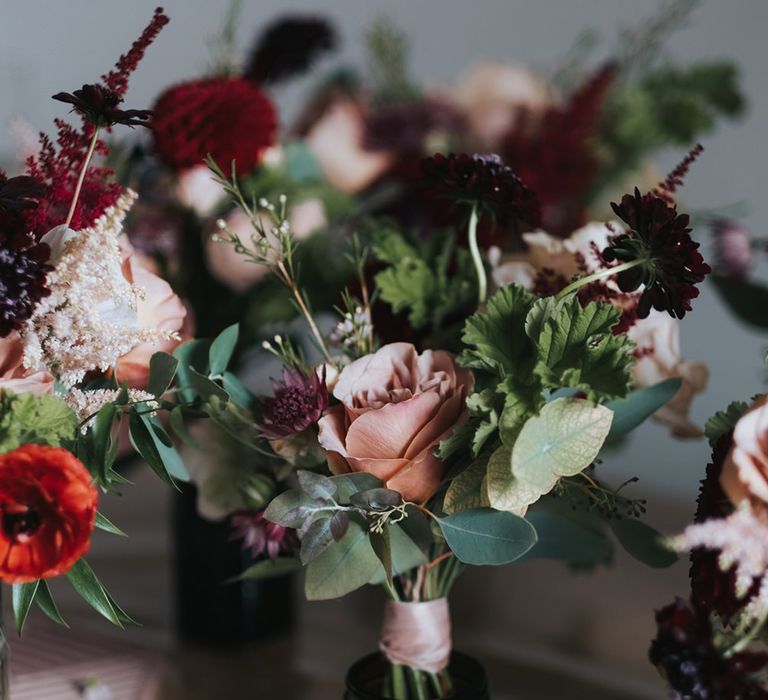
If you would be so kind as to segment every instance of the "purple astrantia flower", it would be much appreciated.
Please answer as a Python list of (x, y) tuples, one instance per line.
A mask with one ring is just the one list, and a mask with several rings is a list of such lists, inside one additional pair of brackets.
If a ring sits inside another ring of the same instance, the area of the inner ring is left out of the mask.
[(652, 191), (642, 196), (636, 187), (633, 194), (625, 194), (619, 204), (612, 203), (612, 208), (619, 218), (627, 224), (629, 232), (617, 236), (603, 252), (603, 258), (608, 262), (628, 263), (638, 261), (637, 265), (617, 274), (617, 284), (623, 292), (632, 292), (644, 285), (638, 309), (638, 317), (646, 318), (652, 307), (659, 311), (666, 311), (675, 318), (682, 318), (691, 308), (690, 302), (700, 294), (696, 284), (700, 283), (711, 270), (698, 250), (699, 244), (691, 239), (688, 215), (681, 214), (666, 200)]
[(282, 382), (273, 381), (274, 396), (262, 400), (262, 408), (264, 422), (258, 426), (263, 437), (269, 440), (276, 440), (300, 433), (318, 421), (327, 407), (329, 402), (324, 369), (321, 377), (315, 371), (308, 376), (299, 370), (284, 368)]
[(53, 99), (73, 105), (73, 109), (80, 114), (89, 122), (97, 127), (108, 127), (118, 124), (130, 126), (148, 126), (148, 121), (152, 115), (152, 110), (122, 110), (118, 108), (122, 101), (122, 97), (115, 92), (97, 84), (87, 84), (72, 93), (61, 92), (52, 96)]
[(294, 529), (284, 527), (264, 519), (264, 511), (236, 511), (231, 517), (232, 534), (230, 540), (242, 540), (244, 549), (249, 549), (254, 558), (265, 556), (274, 559), (281, 555), (291, 555), (297, 551), (299, 543), (298, 538)]

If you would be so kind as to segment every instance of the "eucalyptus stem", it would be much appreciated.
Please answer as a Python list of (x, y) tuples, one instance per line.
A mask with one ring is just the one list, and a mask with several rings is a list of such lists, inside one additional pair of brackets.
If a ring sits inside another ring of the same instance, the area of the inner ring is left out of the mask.
[(487, 277), (485, 268), (478, 245), (477, 236), (477, 229), (479, 220), (478, 211), (478, 205), (474, 204), (472, 209), (469, 222), (468, 231), (469, 249), (476, 272), (478, 285), (478, 305), (481, 306), (485, 303), (487, 296)]
[(426, 679), (423, 673), (417, 669), (410, 667), (406, 667), (406, 669), (411, 682), (411, 684), (415, 694), (414, 696), (415, 700), (430, 700), (428, 690), (426, 684)]
[(409, 700), (406, 680), (403, 666), (398, 664), (393, 664), (391, 667), (392, 686), (393, 696), (395, 700)]
[(585, 277), (579, 278), (575, 280), (559, 292), (556, 296), (557, 299), (561, 299), (573, 292), (585, 286), (601, 279), (607, 278), (624, 271), (628, 270), (646, 263), (648, 259), (642, 258), (629, 261), (613, 267), (600, 270)]
[(99, 128), (95, 127), (93, 135), (78, 179), (65, 223), (65, 227), (69, 228), (74, 215), (75, 210), (88, 168), (93, 157), (98, 140)]

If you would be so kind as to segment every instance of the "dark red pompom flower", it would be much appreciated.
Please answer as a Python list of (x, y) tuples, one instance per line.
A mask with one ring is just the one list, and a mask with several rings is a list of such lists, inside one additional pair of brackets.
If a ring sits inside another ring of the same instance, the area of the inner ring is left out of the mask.
[(176, 85), (163, 92), (155, 103), (152, 125), (156, 152), (161, 160), (174, 170), (182, 170), (201, 164), (208, 154), (227, 171), (232, 160), (236, 161), (238, 173), (242, 175), (253, 171), (260, 163), (265, 150), (274, 144), (277, 131), (277, 118), (273, 104), (257, 86), (242, 78), (212, 77)]
[(768, 692), (753, 675), (765, 669), (768, 664), (768, 654), (747, 652), (740, 652), (726, 658), (715, 645), (713, 629), (706, 611), (697, 608), (681, 598), (656, 613), (658, 632), (650, 647), (649, 654), (650, 661), (657, 667), (672, 689), (674, 698), (689, 700), (768, 700)]
[(534, 228), (540, 223), (540, 211), (537, 197), (497, 155), (436, 154), (422, 161), (422, 171), (424, 184), (437, 194), (461, 203), (469, 204), (489, 212), (499, 221), (519, 220)]
[(636, 187), (634, 195), (624, 195), (620, 204), (612, 203), (613, 210), (630, 229), (628, 233), (617, 236), (602, 254), (607, 262), (638, 262), (635, 266), (618, 273), (617, 282), (622, 292), (636, 291), (640, 285), (644, 286), (638, 308), (638, 317), (646, 318), (652, 307), (660, 311), (667, 311), (672, 317), (683, 318), (686, 312), (691, 310), (691, 300), (698, 296), (699, 291), (695, 285), (701, 282), (711, 270), (698, 250), (699, 244), (690, 237), (689, 216), (680, 213), (663, 198), (652, 192), (642, 195)]
[(261, 401), (265, 422), (258, 426), (263, 437), (269, 440), (276, 440), (300, 433), (318, 421), (328, 406), (329, 401), (324, 372), (322, 378), (313, 371), (309, 377), (297, 369), (283, 369), (283, 382), (273, 381), (274, 396)]
[(52, 269), (46, 262), (50, 253), (49, 247), (43, 243), (24, 250), (14, 250), (0, 247), (0, 338), (6, 337), (12, 332), (20, 329), (24, 322), (31, 317), (38, 302), (44, 297), (49, 295), (50, 291), (45, 285), (47, 273)]
[(22, 583), (63, 575), (88, 549), (97, 511), (97, 490), (87, 469), (75, 456), (66, 450), (48, 446), (24, 445), (12, 451), (0, 456), (0, 579), (9, 584)]
[(82, 88), (71, 93), (60, 92), (52, 96), (53, 99), (73, 105), (73, 109), (86, 119), (90, 123), (97, 127), (110, 127), (116, 124), (131, 126), (148, 126), (148, 121), (152, 115), (151, 110), (122, 110), (118, 108), (123, 99), (117, 93), (98, 84), (85, 84)]

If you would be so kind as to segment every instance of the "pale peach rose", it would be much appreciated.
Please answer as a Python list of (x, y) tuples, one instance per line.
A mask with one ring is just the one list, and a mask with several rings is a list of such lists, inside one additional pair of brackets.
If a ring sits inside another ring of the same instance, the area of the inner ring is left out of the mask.
[(213, 175), (207, 166), (202, 164), (186, 170), (179, 175), (176, 185), (176, 197), (183, 204), (191, 208), (200, 216), (204, 217), (212, 213), (216, 206), (224, 197), (225, 193), (221, 185), (214, 180)]
[(319, 421), (319, 443), (327, 451), (329, 467), (333, 473), (368, 472), (382, 480), (388, 488), (399, 491), (406, 500), (424, 502), (436, 492), (444, 474), (444, 465), (434, 453), (436, 446), (467, 418), (465, 402), (473, 387), (473, 376), (470, 371), (456, 366), (453, 355), (443, 351), (426, 351), (419, 355), (412, 344), (394, 343), (351, 363), (342, 370), (332, 394), (342, 403), (329, 409)]
[(553, 92), (546, 81), (524, 66), (495, 62), (485, 62), (473, 66), (459, 81), (448, 97), (466, 114), (472, 136), (472, 145), (484, 150), (495, 150), (505, 135), (513, 129), (521, 111), (535, 115), (543, 111), (553, 103)]
[(159, 329), (176, 333), (178, 337), (155, 343), (141, 343), (119, 358), (115, 366), (115, 372), (119, 382), (127, 382), (130, 388), (145, 388), (149, 377), (149, 363), (153, 354), (157, 352), (171, 353), (186, 338), (182, 334), (187, 316), (186, 308), (167, 282), (151, 271), (153, 264), (151, 260), (130, 249), (128, 243), (122, 243), (123, 261), (123, 273), (126, 279), (137, 286), (143, 292), (136, 309), (136, 322), (139, 327)]
[(6, 390), (16, 393), (31, 393), (37, 395), (52, 394), (54, 389), (54, 376), (45, 370), (29, 370), (23, 366), (23, 345), (17, 333), (13, 333), (7, 337), (0, 339), (0, 391)]
[(327, 110), (313, 125), (305, 137), (306, 145), (316, 160), (322, 172), (329, 182), (345, 192), (356, 193), (364, 189), (386, 171), (391, 165), (392, 155), (383, 151), (370, 151), (365, 149), (363, 145), (365, 126), (361, 107), (353, 99), (340, 99), (329, 106)]
[(738, 506), (743, 500), (748, 499), (761, 504), (764, 508), (768, 507), (768, 396), (764, 395), (757, 400), (737, 422), (733, 434), (733, 444), (724, 464), (720, 480), (723, 489), (734, 506)]
[(643, 387), (652, 385), (670, 378), (682, 378), (681, 388), (671, 400), (654, 414), (654, 418), (668, 426), (676, 437), (688, 438), (702, 436), (702, 429), (690, 420), (689, 414), (693, 398), (707, 387), (709, 372), (705, 364), (681, 359), (680, 350), (680, 330), (679, 321), (665, 312), (652, 310), (647, 318), (638, 320), (628, 332), (627, 336), (637, 344), (639, 357), (633, 368), (633, 376), (638, 386)]

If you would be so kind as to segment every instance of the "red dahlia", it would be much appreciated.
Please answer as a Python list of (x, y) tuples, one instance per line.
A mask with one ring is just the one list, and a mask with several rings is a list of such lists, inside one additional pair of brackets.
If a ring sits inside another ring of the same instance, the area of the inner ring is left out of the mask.
[(97, 508), (97, 491), (85, 466), (72, 454), (66, 450), (48, 446), (25, 445), (0, 456), (0, 579), (10, 584), (30, 582), (63, 574), (87, 551), (94, 526)]
[(243, 78), (212, 77), (173, 86), (160, 95), (154, 106), (153, 126), (155, 149), (158, 155), (167, 165), (176, 170), (181, 170), (201, 164), (208, 154), (226, 170), (232, 160), (236, 161), (239, 174), (253, 171), (261, 161), (264, 151), (276, 141), (277, 119), (273, 104), (257, 86)]

